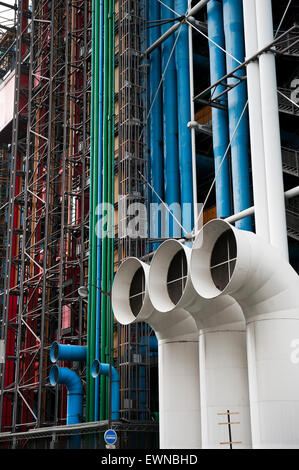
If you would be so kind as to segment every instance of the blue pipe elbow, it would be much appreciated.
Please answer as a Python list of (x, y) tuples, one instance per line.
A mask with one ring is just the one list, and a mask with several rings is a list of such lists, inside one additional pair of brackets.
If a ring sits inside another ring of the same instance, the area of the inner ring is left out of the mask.
[[(224, 110), (213, 107), (212, 112), (213, 144), (215, 168), (216, 175), (229, 143), (229, 126), (227, 110)], [(216, 195), (217, 217), (222, 218), (228, 217), (231, 213), (230, 178), (229, 158), (226, 158), (223, 163), (216, 179)], [(211, 0), (207, 5), (208, 21), (208, 33), (210, 38), (217, 44), (225, 49), (225, 42), (222, 5), (218, 0)], [(210, 70), (210, 78), (211, 84), (214, 84), (226, 74), (226, 60), (225, 53), (209, 40)], [(224, 87), (220, 85), (215, 89), (215, 96), (224, 91)], [(226, 106), (225, 98), (220, 102)]]
[(72, 361), (85, 362), (87, 358), (87, 346), (73, 345), (59, 344), (58, 342), (54, 342), (51, 347), (50, 354), (50, 359), (52, 363), (56, 363), (58, 361)]
[[(243, 116), (231, 145), (231, 162), (233, 186), (234, 212), (237, 213), (248, 208), (251, 204), (248, 156), (249, 136), (248, 111)], [(243, 13), (242, 2), (239, 0), (223, 0), (223, 10), (226, 50), (240, 62), (244, 62), (245, 52), (244, 40)], [(244, 80), (234, 88), (228, 92), (228, 103), (230, 137), (231, 139), (241, 116), (247, 100), (246, 82)], [(251, 216), (236, 222), (236, 226), (240, 229), (252, 231), (252, 221)], [(227, 74), (237, 67), (239, 63), (231, 57), (226, 55)], [(246, 74), (243, 68), (236, 73), (240, 78)], [(230, 85), (236, 83), (237, 78), (231, 78), (227, 80)]]
[[(111, 365), (111, 420), (119, 420), (120, 416), (120, 411), (119, 413), (120, 405), (120, 380), (119, 375), (115, 368)], [(110, 365), (102, 363), (97, 359), (93, 361), (91, 368), (91, 374), (93, 378), (103, 375), (109, 378)]]
[(66, 385), (67, 389), (67, 425), (78, 424), (82, 422), (83, 409), (83, 388), (81, 380), (77, 374), (74, 371), (67, 368), (62, 368), (55, 365), (51, 367), (49, 377), (50, 385), (55, 386), (58, 384)]

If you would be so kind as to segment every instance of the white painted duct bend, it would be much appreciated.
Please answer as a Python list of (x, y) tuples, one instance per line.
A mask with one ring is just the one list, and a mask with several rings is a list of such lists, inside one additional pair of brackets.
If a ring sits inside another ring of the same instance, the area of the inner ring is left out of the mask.
[(229, 444), (222, 444), (230, 442), (228, 426), (220, 423), (228, 422), (227, 411), (240, 414), (232, 414), (230, 420), (241, 424), (232, 425), (232, 440), (237, 443), (232, 448), (251, 448), (251, 435), (250, 422), (245, 322), (241, 309), (235, 300), (227, 295), (213, 301), (208, 301), (200, 297), (196, 292), (191, 281), (190, 268), (191, 249), (176, 240), (167, 240), (159, 247), (154, 256), (151, 264), (149, 278), (149, 295), (154, 308), (169, 315), (179, 308), (189, 312), (196, 322), (199, 332), (199, 358), (202, 448), (229, 448)]
[(112, 303), (114, 314), (119, 323), (126, 325), (142, 321), (148, 323), (155, 331), (158, 341), (159, 398), (159, 413), (160, 449), (195, 449), (200, 448), (200, 414), (199, 391), (198, 342), (198, 331), (194, 319), (185, 311), (181, 309), (172, 310), (171, 314), (161, 313), (154, 309), (148, 296), (148, 282), (149, 266), (136, 258), (127, 258), (121, 265), (116, 274), (112, 290)]
[(215, 299), (228, 293), (241, 305), (247, 324), (247, 346), (252, 436), (253, 448), (299, 448), (299, 366), (291, 361), (292, 347), (299, 338), (299, 277), (280, 252), (253, 233), (239, 230), (219, 218), (208, 223), (203, 227), (198, 243), (194, 244), (191, 261), (191, 276), (197, 292), (207, 299)]

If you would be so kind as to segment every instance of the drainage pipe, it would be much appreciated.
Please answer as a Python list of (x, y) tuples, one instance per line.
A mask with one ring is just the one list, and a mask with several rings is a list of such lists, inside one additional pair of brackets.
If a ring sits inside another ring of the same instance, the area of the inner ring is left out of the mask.
[[(276, 72), (275, 57), (272, 51), (268, 51), (260, 55), (259, 60), (262, 112), (262, 119), (264, 139), (265, 161), (267, 188), (267, 194), (270, 240), (271, 245), (275, 246), (280, 250), (284, 257), (288, 260), (288, 247), (285, 208), (283, 178), (281, 147), (279, 114), (278, 105)], [(271, 0), (259, 0), (255, 2), (258, 42), (258, 49), (260, 50), (273, 41), (273, 21)]]
[[(111, 365), (111, 420), (119, 420), (120, 416), (120, 380), (119, 375), (115, 368)], [(95, 360), (92, 365), (91, 370), (91, 375), (95, 378), (101, 375), (105, 376), (109, 378), (110, 373), (109, 368), (110, 370), (110, 365), (101, 363), (99, 360)]]
[(247, 348), (252, 436), (253, 448), (299, 448), (299, 435), (298, 417), (299, 413), (299, 377), (297, 365), (292, 362), (292, 346), (299, 337), (299, 276), (281, 254), (279, 250), (270, 245), (257, 235), (249, 232), (239, 230), (220, 219), (211, 221), (204, 226), (192, 254), (191, 265), (191, 274), (196, 292), (207, 299), (216, 299), (227, 294), (234, 298), (241, 307), (247, 323)]
[[(217, 174), (220, 164), (224, 156), (229, 143), (229, 131), (228, 114), (226, 109), (221, 109), (213, 107), (212, 112), (213, 146), (214, 150), (215, 174)], [(229, 159), (225, 159), (223, 163), (220, 171), (216, 179), (216, 199), (217, 215), (219, 218), (228, 217), (231, 213), (230, 176), (230, 170)], [(211, 0), (207, 6), (208, 22), (208, 34), (210, 39), (223, 48), (225, 48), (225, 43), (222, 4), (217, 0)], [(209, 40), (210, 68), (210, 78), (211, 84), (215, 83), (223, 77), (226, 73), (226, 60), (225, 53)], [(218, 85), (215, 91), (216, 96), (224, 90), (224, 86)], [(221, 100), (221, 104), (226, 105), (225, 100)]]
[[(181, 214), (181, 223), (185, 230), (190, 233), (194, 227), (193, 206), (193, 177), (191, 137), (188, 127), (188, 123), (191, 118), (190, 93), (190, 85), (189, 48), (188, 26), (184, 23), (179, 32), (176, 33), (177, 38), (177, 42), (175, 50), (175, 58), (177, 78), (178, 136), (178, 148), (180, 175), (180, 192)], [(184, 15), (188, 8), (188, 0), (174, 0), (174, 9), (180, 15)]]
[(154, 309), (149, 298), (148, 287), (149, 266), (136, 258), (127, 258), (121, 265), (116, 274), (112, 290), (112, 300), (113, 310), (118, 322), (124, 325), (128, 325), (138, 322), (144, 322), (150, 325), (155, 332), (158, 342), (159, 403), (159, 411), (160, 449), (190, 449), (200, 448), (200, 413), (199, 390), (198, 343), (198, 331), (194, 319), (185, 311), (181, 309), (175, 309), (170, 314), (160, 313)]
[(50, 350), (50, 359), (52, 363), (56, 363), (58, 361), (72, 361), (85, 362), (87, 358), (87, 350), (88, 350), (87, 346), (74, 345), (64, 344), (59, 344), (58, 342), (54, 342)]
[[(162, 153), (163, 139), (162, 104), (162, 91), (160, 89), (156, 97), (156, 95), (159, 85), (161, 77), (161, 53), (160, 48), (157, 48), (150, 54), (149, 61), (150, 68), (149, 73), (149, 83), (150, 103), (153, 103), (155, 96), (156, 100), (151, 112), (150, 121), (150, 156), (151, 178), (151, 183), (155, 190), (162, 200), (164, 199), (163, 189), (164, 185), (163, 174), (163, 157)], [(161, 221), (156, 214), (151, 214), (151, 232), (157, 238), (162, 238), (162, 233)], [(150, 8), (151, 19), (160, 20), (160, 7), (159, 2), (154, 1)], [(152, 43), (160, 36), (160, 26), (149, 28), (149, 42)], [(160, 205), (160, 201), (156, 195), (152, 192), (151, 197), (151, 203)], [(160, 245), (156, 242), (153, 246), (153, 251)]]
[[(256, 60), (249, 62), (246, 67), (247, 73), (247, 85), (249, 105), (249, 116), (250, 132), (251, 154), (253, 188), (253, 192), (255, 208), (255, 225), (256, 233), (269, 243), (270, 239), (268, 212), (267, 189), (265, 161), (262, 112), (260, 74), (258, 58)], [(255, 0), (243, 0), (243, 9), (244, 23), (245, 41), (247, 58), (254, 56), (258, 51), (257, 27), (256, 16)]]
[(82, 383), (78, 375), (74, 371), (67, 368), (62, 368), (55, 365), (51, 367), (49, 377), (50, 385), (55, 386), (58, 384), (66, 385), (67, 389), (67, 425), (82, 423), (83, 405), (83, 388)]
[[(239, 125), (239, 126), (231, 145), (231, 164), (233, 188), (234, 212), (238, 212), (248, 208), (251, 204), (249, 172), (248, 157), (248, 148), (249, 144), (248, 131), (248, 115), (246, 111)], [(239, 0), (223, 0), (223, 14), (226, 50), (240, 62), (236, 62), (231, 56), (226, 55), (227, 73), (235, 69), (238, 63), (244, 62), (245, 49), (244, 51), (243, 20), (242, 2)], [(241, 116), (247, 100), (246, 87), (244, 80), (227, 93), (228, 104), (230, 138), (231, 140)], [(244, 230), (252, 230), (251, 218), (247, 218), (237, 222), (237, 226)], [(241, 78), (245, 75), (244, 69), (239, 69), (235, 75)], [(233, 85), (239, 80), (235, 78), (228, 78), (228, 85)]]
[(218, 423), (228, 421), (230, 416), (226, 414), (228, 410), (234, 413), (238, 413), (236, 421), (241, 423), (233, 427), (232, 433), (234, 442), (239, 443), (232, 447), (241, 448), (251, 448), (251, 434), (249, 408), (249, 398), (247, 365), (245, 321), (241, 310), (236, 301), (229, 296), (225, 296), (212, 302), (202, 298), (196, 292), (193, 286), (190, 274), (190, 261), (192, 250), (176, 240), (167, 240), (159, 247), (154, 256), (151, 264), (149, 278), (149, 295), (153, 306), (164, 314), (170, 315), (177, 309), (184, 309), (194, 318), (199, 332), (199, 360), (202, 448), (224, 448), (223, 442), (228, 442), (227, 427)]
[[(165, 71), (167, 64), (169, 65), (163, 79), (163, 131), (164, 153), (164, 195), (166, 204), (170, 208), (172, 204), (179, 204), (180, 200), (180, 183), (177, 133), (178, 135), (178, 126), (177, 117), (178, 113), (177, 100), (177, 80), (176, 71), (175, 56), (173, 53), (169, 62), (169, 58), (173, 49), (175, 40), (173, 35), (162, 43), (161, 49), (162, 71)], [(168, 229), (168, 236), (178, 238), (181, 236), (181, 230), (172, 217), (167, 214), (167, 221), (169, 216), (169, 227), (166, 226), (166, 232)], [(173, 13), (161, 3), (160, 8), (161, 20), (169, 19), (174, 17)], [(174, 0), (165, 0), (165, 4), (174, 10)], [(160, 27), (163, 34), (167, 28), (167, 24)], [(178, 217), (178, 214), (176, 210), (175, 216)]]

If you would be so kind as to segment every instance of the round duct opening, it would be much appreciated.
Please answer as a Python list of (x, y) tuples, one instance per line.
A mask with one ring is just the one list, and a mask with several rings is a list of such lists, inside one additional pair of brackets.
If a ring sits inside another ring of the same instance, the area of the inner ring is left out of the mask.
[(49, 378), (50, 383), (52, 386), (56, 386), (58, 382), (59, 373), (59, 369), (58, 366), (54, 365), (55, 366), (52, 366), (50, 371)]
[(118, 322), (124, 325), (130, 324), (136, 321), (140, 321), (147, 317), (152, 311), (152, 306), (148, 304), (146, 290), (146, 274), (150, 268), (135, 257), (130, 257), (123, 262), (119, 268), (115, 276), (112, 288), (112, 306), (114, 314)]
[(144, 267), (140, 267), (135, 273), (131, 282), (129, 296), (129, 302), (131, 310), (134, 316), (137, 317), (141, 310), (143, 305), (145, 294), (145, 276), (143, 268)]
[(149, 276), (149, 293), (151, 301), (156, 310), (160, 312), (170, 312), (178, 305), (185, 291), (188, 277), (188, 248), (184, 247), (181, 242), (171, 239), (164, 242), (156, 251), (151, 264)]
[(58, 342), (54, 342), (52, 345), (50, 352), (50, 359), (52, 363), (53, 363), (57, 362), (59, 354), (59, 346)]
[(97, 359), (93, 361), (91, 368), (91, 376), (94, 378), (98, 377), (98, 376), (100, 373), (100, 361)]
[(167, 278), (167, 291), (170, 299), (174, 305), (177, 305), (183, 294), (186, 285), (187, 279), (187, 271), (188, 271), (186, 255), (184, 250), (180, 249), (172, 259), (168, 269)]
[(235, 237), (233, 231), (230, 229), (221, 234), (217, 240), (213, 248), (211, 256), (210, 268), (211, 274), (212, 279), (216, 287), (221, 291), (225, 289), (230, 282), (235, 268), (237, 257), (237, 246)]
[(207, 299), (215, 298), (222, 292), (226, 290), (232, 279), (237, 262), (237, 242), (233, 227), (227, 222), (221, 219), (214, 219), (205, 224), (195, 240), (192, 250), (190, 266), (190, 272), (192, 283), (195, 289), (200, 296)]

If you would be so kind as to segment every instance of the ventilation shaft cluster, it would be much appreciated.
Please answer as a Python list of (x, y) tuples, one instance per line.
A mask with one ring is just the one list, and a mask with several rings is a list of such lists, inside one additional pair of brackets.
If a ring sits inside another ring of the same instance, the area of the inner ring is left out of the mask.
[(166, 240), (155, 253), (150, 266), (135, 258), (127, 258), (120, 267), (115, 277), (112, 293), (113, 311), (119, 323), (127, 325), (137, 322), (147, 322), (154, 330), (158, 339), (159, 369), (160, 448), (228, 448), (228, 426), (219, 423), (231, 423), (231, 439), (234, 448), (290, 448), (299, 446), (299, 371), (291, 359), (292, 351), (291, 346), (299, 335), (299, 277), (278, 250), (253, 233), (240, 230), (217, 218), (205, 225), (194, 242), (192, 249), (173, 239)]

